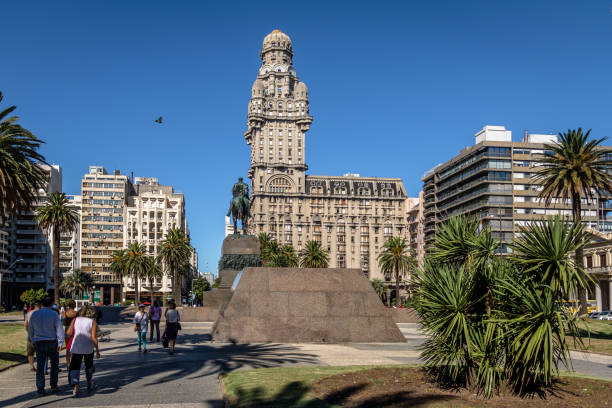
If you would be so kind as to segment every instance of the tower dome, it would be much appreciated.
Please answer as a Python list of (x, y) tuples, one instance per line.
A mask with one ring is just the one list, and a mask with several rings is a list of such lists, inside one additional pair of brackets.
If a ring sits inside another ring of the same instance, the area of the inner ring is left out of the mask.
[(271, 33), (264, 37), (262, 49), (262, 53), (266, 53), (264, 52), (275, 49), (276, 50), (282, 50), (288, 52), (292, 55), (292, 46), (290, 37), (278, 29), (274, 29)]

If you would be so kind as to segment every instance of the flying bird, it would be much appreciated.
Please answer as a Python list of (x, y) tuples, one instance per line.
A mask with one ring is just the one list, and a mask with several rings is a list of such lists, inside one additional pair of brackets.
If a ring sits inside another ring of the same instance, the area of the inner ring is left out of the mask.
[(160, 116), (159, 118), (155, 120), (155, 122), (161, 124), (162, 122), (162, 117)]

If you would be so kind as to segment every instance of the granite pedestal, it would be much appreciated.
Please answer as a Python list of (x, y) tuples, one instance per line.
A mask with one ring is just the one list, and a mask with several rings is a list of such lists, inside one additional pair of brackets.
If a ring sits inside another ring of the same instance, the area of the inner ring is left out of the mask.
[(213, 328), (213, 340), (223, 342), (255, 343), (266, 342), (299, 343), (304, 342), (327, 343), (358, 342), (406, 342), (404, 337), (367, 279), (359, 269), (245, 268), (235, 286), (234, 293)]

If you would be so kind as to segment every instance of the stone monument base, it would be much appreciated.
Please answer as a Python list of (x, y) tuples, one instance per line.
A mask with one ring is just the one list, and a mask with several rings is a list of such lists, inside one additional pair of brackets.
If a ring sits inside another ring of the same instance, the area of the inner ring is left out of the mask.
[(266, 342), (298, 343), (303, 342), (326, 343), (357, 342), (405, 342), (405, 339), (369, 282), (359, 269), (251, 268), (245, 269), (239, 277), (233, 295), (213, 327), (213, 340), (223, 342), (255, 343)]
[(246, 267), (253, 266), (261, 266), (261, 261), (259, 256), (260, 250), (260, 246), (257, 237), (250, 235), (231, 234), (227, 236), (223, 241), (221, 258), (219, 262), (219, 275), (221, 279), (219, 287), (208, 292), (204, 292), (203, 301), (203, 306), (221, 310), (225, 308), (232, 296), (231, 287), (234, 280), (239, 271)]

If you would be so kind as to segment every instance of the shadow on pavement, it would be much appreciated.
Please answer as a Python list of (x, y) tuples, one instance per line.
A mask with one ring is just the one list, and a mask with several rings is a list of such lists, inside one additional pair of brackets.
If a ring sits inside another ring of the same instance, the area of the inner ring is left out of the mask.
[[(138, 381), (138, 392), (146, 391), (146, 387), (184, 379), (192, 380), (213, 376), (215, 385), (217, 374), (243, 368), (258, 368), (271, 367), (289, 364), (300, 364), (309, 365), (318, 363), (315, 355), (300, 352), (294, 347), (276, 344), (218, 344), (204, 343), (210, 340), (210, 334), (181, 334), (178, 340), (175, 356), (170, 356), (166, 349), (154, 347), (147, 354), (135, 352), (135, 341), (131, 339), (114, 340), (115, 346), (102, 349), (103, 359), (95, 361), (96, 371), (94, 379), (98, 386), (96, 393), (82, 395), (79, 399), (85, 407), (87, 398), (97, 395), (113, 394)], [(0, 406), (4, 406), (31, 401), (31, 406), (56, 406), (65, 398), (69, 398), (70, 390), (66, 385), (60, 387), (60, 393), (38, 398), (35, 391), (12, 398), (0, 399)], [(214, 406), (221, 404), (221, 400), (207, 401)], [(60, 384), (62, 384), (62, 377), (64, 373), (60, 373)], [(83, 386), (84, 375), (82, 371), (81, 380)], [(104, 354), (112, 349), (113, 354)]]

